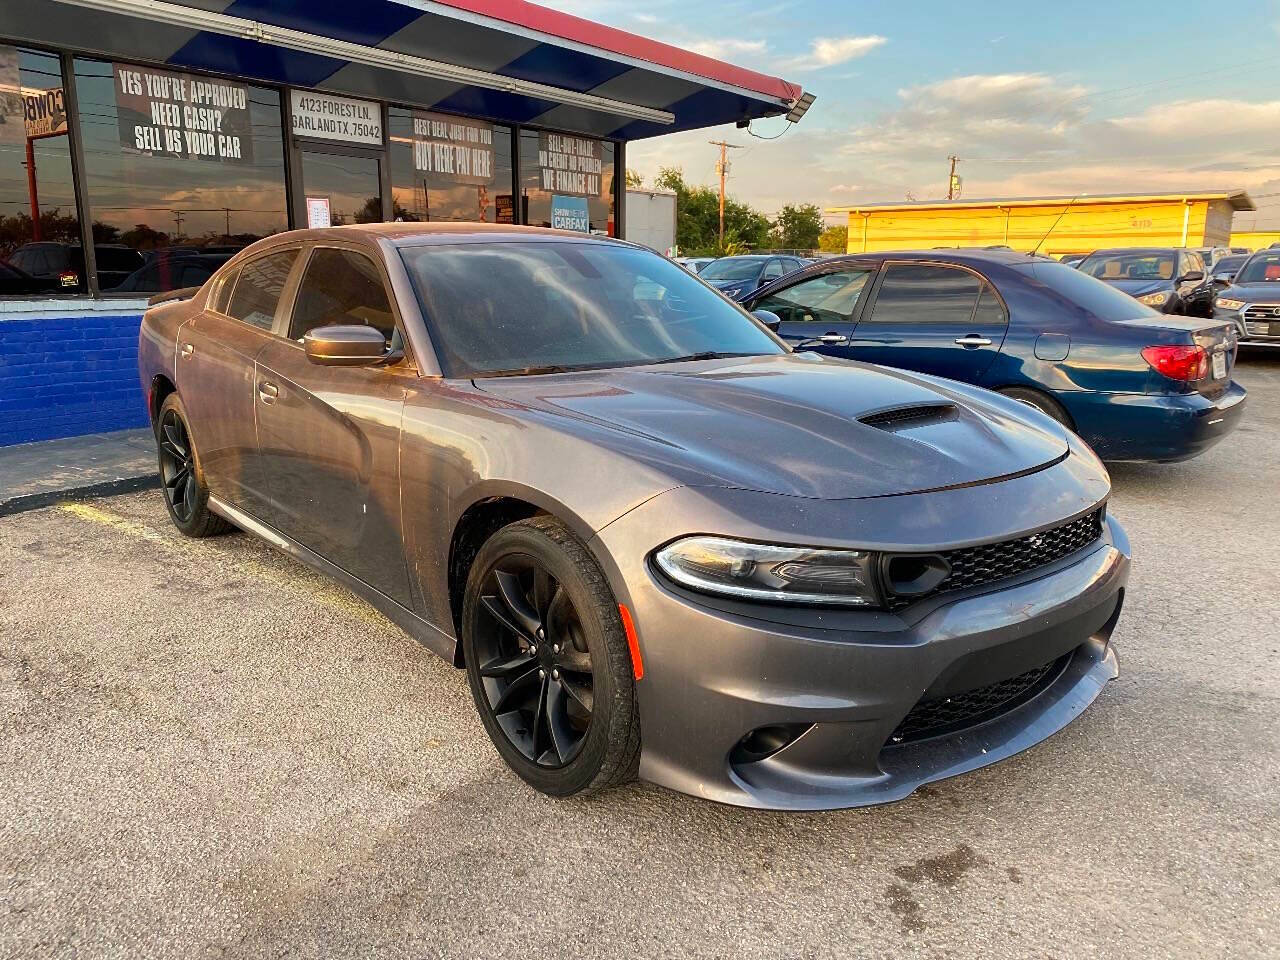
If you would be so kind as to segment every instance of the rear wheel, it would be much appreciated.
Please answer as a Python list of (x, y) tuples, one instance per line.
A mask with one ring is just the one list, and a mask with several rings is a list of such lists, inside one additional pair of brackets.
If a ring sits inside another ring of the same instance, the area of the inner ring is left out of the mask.
[(1015, 387), (1009, 387), (999, 390), (1001, 394), (1038, 410), (1069, 429), (1074, 430), (1074, 426), (1068, 413), (1055, 399), (1034, 389)]
[(180, 532), (190, 537), (199, 538), (221, 534), (233, 529), (229, 522), (208, 510), (208, 491), (203, 482), (198, 457), (189, 429), (185, 411), (177, 394), (173, 392), (163, 402), (155, 426), (158, 447), (159, 469), (162, 490), (171, 520)]
[(536, 517), (504, 527), (484, 544), (471, 568), (464, 600), (462, 643), (470, 687), (484, 726), (504, 760), (529, 784), (547, 794), (562, 796), (596, 791), (632, 779), (639, 759), (640, 731), (629, 650), (616, 603), (597, 564), (577, 538), (559, 522), (549, 517)]

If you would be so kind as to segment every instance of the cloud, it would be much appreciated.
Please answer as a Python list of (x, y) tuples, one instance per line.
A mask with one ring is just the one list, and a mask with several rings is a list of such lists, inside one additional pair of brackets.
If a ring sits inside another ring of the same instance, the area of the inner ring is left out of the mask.
[(865, 55), (888, 41), (885, 37), (877, 35), (849, 36), (835, 38), (816, 38), (812, 41), (809, 53), (785, 60), (779, 65), (782, 69), (795, 70), (816, 70), (840, 64)]
[(675, 44), (692, 52), (719, 59), (731, 56), (747, 54), (759, 55), (767, 52), (767, 42), (760, 40), (740, 40), (715, 38), (715, 39), (688, 40)]

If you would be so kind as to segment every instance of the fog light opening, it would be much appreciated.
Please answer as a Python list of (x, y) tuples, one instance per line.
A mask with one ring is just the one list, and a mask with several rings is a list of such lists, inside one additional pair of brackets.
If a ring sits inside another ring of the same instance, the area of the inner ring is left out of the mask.
[(730, 761), (733, 765), (757, 762), (775, 754), (791, 744), (811, 728), (813, 724), (798, 723), (769, 725), (757, 728), (745, 735), (735, 746), (730, 755)]

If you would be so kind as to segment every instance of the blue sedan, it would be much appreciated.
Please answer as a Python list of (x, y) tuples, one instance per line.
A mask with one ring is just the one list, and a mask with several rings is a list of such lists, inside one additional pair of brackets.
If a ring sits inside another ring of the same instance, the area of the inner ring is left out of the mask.
[(1246, 391), (1232, 380), (1237, 341), (1234, 325), (1220, 321), (1163, 315), (1100, 281), (1063, 264), (1010, 251), (958, 250), (871, 254), (827, 259), (766, 286), (743, 300), (747, 309), (775, 314), (777, 332), (795, 347), (935, 375), (990, 388), (1034, 407), (1083, 436), (1105, 460), (1176, 461), (1196, 457), (1236, 427), (1245, 405)]

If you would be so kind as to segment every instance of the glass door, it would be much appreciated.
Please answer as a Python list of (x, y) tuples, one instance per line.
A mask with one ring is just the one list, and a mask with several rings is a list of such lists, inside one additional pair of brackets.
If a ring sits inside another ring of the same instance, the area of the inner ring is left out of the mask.
[(380, 160), (376, 157), (334, 153), (304, 147), (301, 151), (302, 186), (307, 206), (307, 220), (301, 225), (322, 225), (326, 210), (329, 225), (337, 226), (353, 223), (382, 222), (382, 208)]

